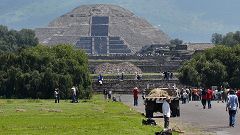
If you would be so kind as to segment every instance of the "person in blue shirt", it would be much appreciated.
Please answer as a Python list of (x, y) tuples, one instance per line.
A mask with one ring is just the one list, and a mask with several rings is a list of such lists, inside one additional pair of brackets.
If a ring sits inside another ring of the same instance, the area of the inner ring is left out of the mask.
[(231, 90), (230, 89), (229, 94), (227, 98), (226, 111), (230, 112), (229, 113), (229, 125), (230, 127), (234, 127), (235, 121), (235, 117), (237, 110), (238, 106), (239, 106), (237, 94), (236, 96), (235, 91)]
[(103, 83), (103, 76), (100, 74), (99, 73), (98, 80), (99, 84), (102, 85)]

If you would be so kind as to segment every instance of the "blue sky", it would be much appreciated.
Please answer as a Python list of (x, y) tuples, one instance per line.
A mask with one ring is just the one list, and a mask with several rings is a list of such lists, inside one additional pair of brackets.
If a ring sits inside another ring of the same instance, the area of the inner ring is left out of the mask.
[(227, 32), (240, 30), (240, 19), (239, 15), (240, 11), (239, 4), (240, 6), (240, 0), (0, 0), (0, 23), (14, 29), (44, 27), (53, 19), (70, 11), (74, 8), (86, 4), (113, 4), (121, 6), (133, 12), (138, 16), (147, 20), (154, 26), (159, 28), (169, 35), (172, 38), (178, 38), (183, 40), (186, 42), (210, 42), (212, 33), (216, 32), (224, 34)]

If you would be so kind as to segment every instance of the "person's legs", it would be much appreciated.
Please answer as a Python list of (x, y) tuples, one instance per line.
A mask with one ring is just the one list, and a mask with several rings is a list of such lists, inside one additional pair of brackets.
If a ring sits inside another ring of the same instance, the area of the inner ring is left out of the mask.
[(233, 128), (235, 124), (235, 120), (236, 110), (232, 110), (232, 126)]
[(233, 126), (234, 122), (233, 124), (233, 110), (229, 110), (229, 126)]
[[(238, 97), (238, 101), (240, 104), (240, 97)], [(240, 105), (238, 105), (239, 107), (240, 109)]]
[(208, 109), (212, 108), (211, 107), (211, 100), (206, 101), (208, 102)]
[(168, 118), (165, 114), (164, 116), (164, 128), (167, 129), (168, 129), (169, 125), (169, 116)]
[(206, 101), (207, 100), (203, 99), (202, 100), (203, 109), (205, 109), (206, 105)]
[(138, 97), (136, 100), (136, 106), (138, 106)]
[(229, 111), (229, 126), (233, 125), (232, 124), (232, 113), (230, 109)]
[(138, 99), (136, 98), (134, 98), (134, 106), (137, 106), (138, 104)]

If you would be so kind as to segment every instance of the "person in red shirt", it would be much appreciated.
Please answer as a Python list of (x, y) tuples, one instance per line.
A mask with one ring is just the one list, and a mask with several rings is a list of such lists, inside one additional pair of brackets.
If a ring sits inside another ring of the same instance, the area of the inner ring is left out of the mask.
[(208, 108), (209, 110), (212, 106), (211, 105), (211, 101), (213, 98), (213, 91), (210, 89), (208, 89), (207, 92), (207, 98)]
[[(239, 89), (236, 94), (238, 98), (238, 102), (240, 103), (240, 89)], [(239, 107), (240, 109), (240, 104)]]
[(138, 104), (138, 95), (140, 91), (139, 90), (137, 87), (135, 87), (132, 92), (133, 94), (134, 102), (134, 106), (137, 106)]

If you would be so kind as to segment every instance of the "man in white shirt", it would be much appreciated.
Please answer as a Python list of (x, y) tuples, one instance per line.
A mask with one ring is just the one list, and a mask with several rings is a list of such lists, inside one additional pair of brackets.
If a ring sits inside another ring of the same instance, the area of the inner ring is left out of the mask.
[(169, 125), (169, 120), (171, 113), (169, 102), (170, 102), (170, 97), (166, 97), (166, 99), (164, 99), (162, 106), (162, 110), (164, 118), (164, 128), (165, 130), (168, 129)]
[(75, 103), (77, 101), (76, 96), (76, 88), (74, 86), (71, 88), (72, 92), (72, 103)]
[(229, 94), (227, 100), (226, 108), (226, 112), (228, 109), (229, 115), (229, 125), (230, 127), (234, 127), (235, 125), (235, 120), (236, 120), (235, 116), (239, 105), (238, 100), (238, 98), (236, 94), (235, 95), (235, 91), (231, 90), (230, 89)]

